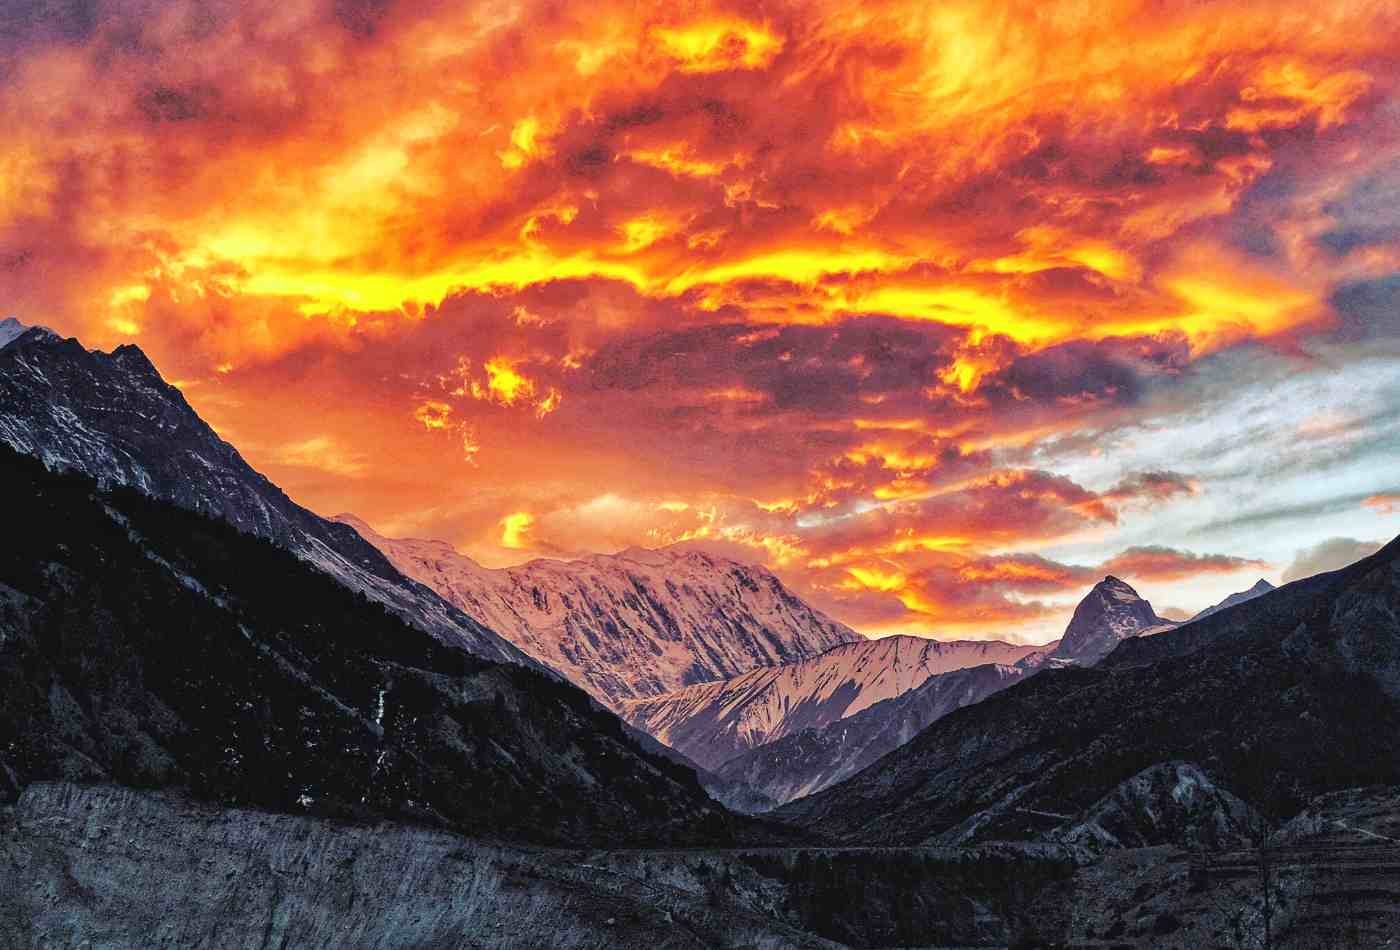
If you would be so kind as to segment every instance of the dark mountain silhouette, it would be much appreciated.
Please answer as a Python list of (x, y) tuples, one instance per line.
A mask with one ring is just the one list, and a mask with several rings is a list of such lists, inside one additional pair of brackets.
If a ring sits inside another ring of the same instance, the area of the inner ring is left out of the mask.
[(190, 510), (222, 519), (244, 531), (278, 543), (355, 590), (382, 603), (413, 625), (489, 659), (536, 665), (536, 661), (426, 587), (404, 576), (350, 526), (327, 520), (292, 502), (280, 488), (254, 470), (191, 409), (178, 388), (166, 383), (140, 349), (128, 344), (108, 353), (86, 350), (77, 342), (36, 326), (14, 335), (0, 349), (0, 441), (43, 460), (47, 466), (81, 471), (105, 486), (127, 485)]
[(619, 721), (575, 688), (531, 669), (481, 660), (429, 636), (266, 540), (129, 489), (104, 489), (82, 474), (49, 472), (41, 463), (0, 446), (0, 494), (7, 499), (6, 542), (0, 549), (0, 798), (11, 800), (34, 780), (57, 779), (180, 788), (219, 803), (351, 818), (395, 817), (440, 825), (473, 834), (553, 843), (730, 841), (740, 822), (704, 795), (691, 770), (641, 750)]

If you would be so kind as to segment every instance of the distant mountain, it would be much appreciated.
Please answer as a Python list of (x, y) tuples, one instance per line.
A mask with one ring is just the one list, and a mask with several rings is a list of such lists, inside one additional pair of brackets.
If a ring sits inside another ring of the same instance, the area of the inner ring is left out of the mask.
[(1053, 656), (1083, 664), (1092, 664), (1108, 654), (1121, 642), (1128, 638), (1162, 632), (1177, 626), (1176, 622), (1158, 616), (1147, 601), (1125, 582), (1113, 576), (1107, 576), (1093, 588), (1078, 605)]
[(0, 349), (2, 349), (12, 341), (24, 333), (30, 328), (23, 324), (13, 317), (0, 320)]
[(0, 547), (0, 800), (12, 801), (32, 782), (57, 779), (183, 789), (217, 803), (353, 819), (401, 818), (491, 837), (571, 845), (730, 842), (744, 823), (706, 797), (691, 770), (641, 750), (620, 721), (571, 685), (521, 666), (483, 661), (420, 631), (276, 545), (127, 488), (104, 491), (83, 475), (48, 471), (37, 461), (0, 446), (0, 496), (7, 499), (6, 540)]
[(512, 640), (520, 649), (558, 671), (615, 710), (626, 700), (659, 695), (691, 684), (727, 678), (760, 667), (772, 667), (817, 654), (843, 643), (867, 643), (859, 634), (802, 602), (768, 570), (687, 549), (630, 549), (615, 555), (596, 555), (573, 561), (539, 559), (516, 567), (488, 570), (442, 541), (386, 538), (349, 514), (338, 519), (354, 527), (404, 573), (433, 589), (461, 610)]
[(223, 519), (241, 530), (277, 542), (353, 589), (382, 603), (414, 625), (485, 658), (535, 665), (536, 661), (423, 586), (405, 577), (349, 526), (328, 521), (292, 502), (275, 484), (254, 470), (194, 412), (178, 389), (166, 383), (139, 348), (127, 344), (109, 353), (85, 350), (75, 339), (64, 339), (44, 328), (15, 329), (19, 324), (11, 319), (0, 326), (11, 338), (0, 350), (0, 442), (43, 460), (47, 466), (81, 471), (105, 486), (127, 485), (199, 513)]
[(1199, 612), (1191, 618), (1193, 621), (1202, 619), (1241, 603), (1246, 602), (1276, 589), (1274, 585), (1263, 579), (1259, 579), (1252, 587), (1245, 591), (1235, 593), (1230, 595), (1220, 602)]
[(978, 702), (1014, 684), (1038, 668), (1039, 664), (1024, 661), (1016, 665), (986, 664), (931, 676), (920, 686), (823, 727), (800, 730), (736, 756), (715, 770), (720, 777), (763, 793), (778, 802), (787, 802), (812, 794), (847, 779), (909, 741), (935, 721), (964, 706)]
[(726, 680), (700, 684), (652, 698), (625, 702), (620, 709), (623, 718), (712, 770), (738, 755), (804, 729), (819, 729), (909, 691), (935, 675), (970, 666), (1014, 663), (1040, 648), (995, 641), (938, 641), (912, 636), (894, 636), (876, 640), (843, 644), (818, 655), (776, 667), (757, 669)]
[(1156, 636), (1128, 638), (1096, 667), (1049, 668), (984, 701), (951, 714), (898, 750), (839, 785), (782, 807), (776, 815), (837, 839), (865, 844), (931, 842), (946, 844), (1034, 837), (1047, 829), (1045, 816), (1080, 815), (1133, 775), (1165, 762), (1193, 762), (1233, 795), (1277, 817), (1289, 817), (1311, 796), (1354, 786), (1400, 783), (1400, 546), (1400, 539), (1344, 570), (1303, 580)]

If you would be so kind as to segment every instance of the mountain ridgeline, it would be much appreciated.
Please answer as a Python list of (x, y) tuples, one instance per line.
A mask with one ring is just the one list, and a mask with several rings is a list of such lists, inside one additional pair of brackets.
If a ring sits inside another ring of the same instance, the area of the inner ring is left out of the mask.
[(632, 550), (569, 561), (538, 559), (519, 566), (495, 570), (484, 568), (444, 542), (386, 538), (350, 515), (340, 515), (405, 574), (430, 587), (460, 609), (505, 636), (526, 653), (559, 672), (615, 710), (628, 700), (657, 695), (695, 683), (720, 680), (754, 669), (785, 665), (842, 644), (867, 642), (859, 634), (800, 601), (770, 571), (691, 549)]
[(205, 515), (222, 519), (244, 531), (278, 543), (350, 587), (383, 604), (414, 625), (485, 658), (529, 665), (538, 665), (509, 642), (395, 569), (382, 554), (348, 526), (324, 519), (291, 501), (282, 490), (247, 464), (234, 447), (220, 438), (191, 408), (177, 388), (167, 383), (139, 348), (127, 344), (107, 353), (86, 350), (75, 339), (64, 339), (41, 326), (17, 331), (14, 323), (0, 340), (0, 442), (45, 461), (46, 465), (83, 472), (105, 486), (125, 485)]
[(1169, 631), (1175, 624), (1158, 617), (1149, 603), (1124, 581), (1110, 576), (1097, 583), (1081, 600), (1061, 640), (1038, 648), (1018, 648), (997, 662), (987, 663), (985, 658), (965, 668), (934, 673), (910, 689), (831, 722), (795, 731), (736, 755), (714, 769), (721, 777), (754, 789), (782, 803), (823, 790), (850, 777), (906, 743), (947, 714), (978, 702), (1048, 668), (1070, 665), (1092, 665), (1123, 640)]
[(918, 637), (894, 636), (837, 646), (818, 655), (777, 667), (757, 669), (730, 679), (696, 685), (672, 693), (626, 703), (621, 711), (625, 719), (689, 756), (711, 770), (748, 751), (805, 729), (819, 729), (914, 689), (943, 672), (987, 664), (1012, 664), (1035, 652), (1038, 648), (995, 641), (937, 641)]
[(1357, 786), (1400, 783), (1400, 545), (1400, 539), (1347, 569), (1299, 581), (1157, 635), (1128, 638), (1096, 666), (1051, 667), (973, 706), (963, 707), (846, 782), (781, 808), (779, 817), (844, 841), (868, 843), (931, 842), (950, 844), (1041, 835), (1058, 816), (1082, 814), (1135, 774), (1165, 761), (1193, 763), (1235, 795), (1271, 815), (1288, 817), (1313, 795)]

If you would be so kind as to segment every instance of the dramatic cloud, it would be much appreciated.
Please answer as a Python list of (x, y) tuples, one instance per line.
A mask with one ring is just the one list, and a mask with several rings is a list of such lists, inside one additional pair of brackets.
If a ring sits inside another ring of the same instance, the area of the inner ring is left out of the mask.
[[(0, 10), (0, 310), (80, 336), (89, 347), (137, 341), (208, 419), (300, 500), (329, 512), (352, 510), (390, 532), (441, 535), (493, 563), (641, 544), (700, 543), (763, 560), (847, 619), (881, 630), (998, 632), (1064, 611), (1031, 560), (1060, 543), (1086, 564), (1143, 543), (1181, 544), (1179, 511), (1221, 524), (1241, 509), (1220, 499), (1229, 480), (1199, 474), (1213, 459), (1154, 457), (1146, 440), (1189, 420), (1195, 393), (1219, 387), (1212, 446), (1273, 422), (1228, 407), (1263, 355), (1296, 360), (1295, 376), (1346, 372), (1345, 346), (1391, 352), (1400, 253), (1393, 206), (1400, 169), (1394, 5), (1351, 0), (1291, 12), (1264, 0), (1186, 4), (1117, 0), (1093, 5), (997, 0), (946, 4), (801, 2), (399, 3), (364, 0), (20, 2)], [(1356, 474), (1392, 434), (1397, 398), (1382, 392), (1372, 413), (1345, 422), (1352, 477), (1338, 490), (1369, 497), (1394, 485)], [(1322, 417), (1297, 432), (1322, 454), (1339, 443)], [(1154, 577), (1206, 578), (1223, 567), (1161, 563)], [(1281, 498), (1274, 511), (1316, 511), (1317, 499)], [(1235, 549), (1284, 561), (1268, 539)], [(1135, 427), (1148, 434), (1136, 445), (1105, 438)], [(1310, 539), (1361, 529), (1313, 526)]]
[(1282, 579), (1286, 583), (1345, 567), (1378, 551), (1383, 543), (1363, 541), (1347, 538), (1332, 538), (1311, 547), (1300, 550), (1293, 561), (1283, 573)]
[(1260, 570), (1267, 569), (1269, 565), (1259, 560), (1223, 555), (1199, 555), (1162, 546), (1131, 547), (1101, 565), (1105, 571), (1132, 579), (1147, 581), (1174, 580), (1211, 573), (1229, 574), (1251, 569)]

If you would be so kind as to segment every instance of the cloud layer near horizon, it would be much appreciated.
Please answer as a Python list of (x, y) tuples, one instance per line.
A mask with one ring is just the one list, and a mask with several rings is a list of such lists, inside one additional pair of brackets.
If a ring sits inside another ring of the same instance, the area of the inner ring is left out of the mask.
[[(1396, 487), (1374, 461), (1396, 434), (1393, 392), (1380, 392), (1366, 417), (1343, 415), (1301, 380), (1393, 352), (1400, 335), (1400, 132), (1393, 4), (1345, 1), (1294, 13), (1265, 2), (955, 3), (410, 3), (386, 1), (20, 3), (0, 13), (0, 309), (80, 335), (89, 346), (138, 341), (221, 431), (302, 500), (326, 512), (352, 509), (391, 533), (442, 535), (492, 563), (645, 544), (701, 543), (764, 561), (841, 618), (869, 631), (996, 633), (1055, 623), (1092, 564), (1149, 584), (1203, 584), (1198, 604), (1350, 523), (1235, 542), (1218, 531), (1190, 544), (1175, 526), (1220, 521), (1231, 479), (1266, 477), (1280, 452), (1342, 466), (1349, 517), (1391, 518)], [(1199, 424), (1223, 439), (1249, 421), (1285, 443), (1253, 441), (1230, 473), (1212, 459), (1155, 458), (1140, 435), (1183, 424), (1208, 395), (1220, 407), (1271, 372), (1299, 387), (1300, 399), (1252, 421), (1227, 408)]]

